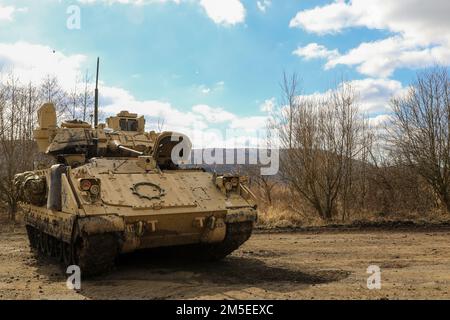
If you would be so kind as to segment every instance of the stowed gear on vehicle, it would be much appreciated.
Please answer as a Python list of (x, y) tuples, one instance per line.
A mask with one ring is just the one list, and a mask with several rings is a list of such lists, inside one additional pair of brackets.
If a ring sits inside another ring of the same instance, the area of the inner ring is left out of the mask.
[(189, 155), (191, 144), (187, 135), (171, 132), (145, 132), (145, 119), (134, 114), (124, 111), (93, 128), (89, 124), (79, 121), (64, 122), (58, 127), (54, 104), (44, 104), (38, 111), (39, 128), (33, 133), (39, 150), (54, 157), (56, 163), (47, 169), (19, 174), (15, 177), (15, 185), (20, 194), (30, 245), (41, 253), (58, 259), (65, 265), (78, 264), (85, 276), (103, 273), (111, 268), (117, 255), (145, 248), (176, 247), (202, 259), (211, 260), (223, 258), (238, 248), (250, 237), (257, 215), (254, 197), (243, 179), (238, 176), (218, 176), (200, 169), (182, 169), (173, 158), (174, 153), (184, 159)]

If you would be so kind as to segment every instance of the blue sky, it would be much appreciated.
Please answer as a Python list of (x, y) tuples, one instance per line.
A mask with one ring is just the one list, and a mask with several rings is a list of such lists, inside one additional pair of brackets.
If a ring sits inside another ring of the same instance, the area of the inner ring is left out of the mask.
[[(449, 12), (450, 6), (447, 1), (436, 0), (427, 2), (436, 4), (424, 9), (418, 0), (385, 1), (385, 5), (373, 0), (333, 1), (269, 0), (109, 0), (51, 1), (0, 0), (0, 66), (13, 68), (25, 78), (29, 77), (36, 81), (40, 77), (29, 70), (42, 71), (46, 65), (50, 73), (57, 73), (69, 87), (77, 74), (89, 69), (93, 72), (96, 57), (100, 55), (102, 63), (101, 77), (104, 107), (107, 112), (133, 105), (151, 118), (156, 116), (154, 111), (166, 107), (177, 114), (174, 120), (170, 114), (162, 112), (167, 124), (182, 129), (189, 126), (202, 129), (231, 127), (243, 129), (264, 124), (266, 106), (276, 103), (280, 93), (279, 83), (283, 70), (301, 75), (304, 94), (324, 93), (340, 78), (353, 82), (361, 90), (362, 108), (374, 118), (384, 116), (388, 111), (388, 97), (404, 89), (412, 79), (416, 70), (437, 63), (447, 64), (450, 60), (450, 35), (448, 19), (441, 12)], [(68, 9), (73, 4), (80, 8), (81, 29), (67, 29)], [(20, 48), (27, 52), (16, 54)]]

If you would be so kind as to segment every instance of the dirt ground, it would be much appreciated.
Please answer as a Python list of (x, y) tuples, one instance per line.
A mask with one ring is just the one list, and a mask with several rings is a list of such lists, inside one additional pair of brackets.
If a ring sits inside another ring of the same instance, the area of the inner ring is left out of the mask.
[[(328, 231), (301, 233), (257, 233), (239, 250), (224, 261), (202, 265), (158, 256), (153, 251), (121, 257), (115, 270), (107, 275), (82, 282), (82, 289), (77, 292), (67, 289), (65, 276), (57, 265), (37, 257), (30, 251), (23, 227), (2, 226), (0, 230), (0, 299), (450, 299), (450, 230), (424, 230), (344, 231)], [(381, 290), (371, 290), (367, 289), (367, 269), (369, 265), (378, 265), (381, 269)]]

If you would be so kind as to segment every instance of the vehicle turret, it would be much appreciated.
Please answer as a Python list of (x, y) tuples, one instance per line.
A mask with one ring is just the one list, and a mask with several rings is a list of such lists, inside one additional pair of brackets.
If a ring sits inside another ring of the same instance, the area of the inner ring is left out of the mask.
[[(99, 123), (96, 129), (84, 121), (75, 120), (62, 122), (59, 127), (56, 123), (56, 111), (54, 105), (46, 102), (38, 111), (38, 127), (34, 132), (34, 137), (37, 142), (39, 151), (54, 157), (60, 163), (75, 167), (85, 163), (90, 159), (97, 157), (126, 157), (155, 156), (155, 161), (169, 168), (172, 149), (184, 138), (188, 143), (190, 148), (189, 138), (184, 135), (172, 132), (157, 133), (153, 131), (145, 133), (145, 117), (126, 111), (122, 111), (115, 116), (108, 117), (105, 124)], [(155, 151), (155, 145), (159, 147)]]

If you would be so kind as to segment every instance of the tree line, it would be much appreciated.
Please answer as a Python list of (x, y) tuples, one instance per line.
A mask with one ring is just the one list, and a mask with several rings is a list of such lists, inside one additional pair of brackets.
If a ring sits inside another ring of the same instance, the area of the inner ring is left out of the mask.
[(281, 158), (280, 173), (278, 177), (263, 177), (255, 175), (252, 179), (261, 204), (265, 208), (276, 206), (284, 207), (303, 215), (313, 215), (324, 221), (345, 220), (360, 212), (384, 216), (412, 213), (423, 215), (437, 211), (450, 213), (450, 85), (448, 69), (444, 67), (436, 67), (417, 73), (416, 77), (405, 92), (397, 96), (393, 96), (389, 102), (391, 111), (382, 125), (372, 126), (369, 117), (361, 111), (357, 93), (350, 82), (343, 82), (324, 94), (306, 96), (301, 94), (298, 74), (284, 75), (281, 84), (282, 99), (279, 107), (273, 112), (269, 126), (278, 132)]
[[(369, 117), (362, 112), (358, 99), (359, 93), (352, 87), (350, 82), (343, 82), (324, 94), (306, 96), (302, 94), (298, 74), (284, 75), (281, 82), (282, 100), (270, 118), (269, 128), (277, 130), (279, 141), (271, 141), (280, 145), (280, 174), (275, 177), (253, 176), (251, 180), (263, 209), (276, 206), (283, 206), (301, 215), (310, 215), (326, 221), (349, 219), (360, 211), (381, 215), (397, 215), (403, 213), (414, 212), (423, 215), (438, 210), (448, 214), (450, 210), (450, 85), (448, 68), (436, 67), (418, 73), (415, 79), (402, 95), (391, 97), (390, 111), (383, 126), (372, 126)], [(59, 119), (79, 119), (90, 122), (93, 108), (93, 90), (91, 80), (87, 74), (70, 90), (64, 90), (55, 77), (46, 76), (40, 85), (22, 83), (13, 73), (5, 74), (0, 74), (0, 208), (12, 218), (17, 210), (17, 194), (12, 183), (13, 178), (16, 173), (34, 169), (38, 157), (33, 139), (33, 133), (37, 120), (36, 110), (45, 102), (55, 102)]]

